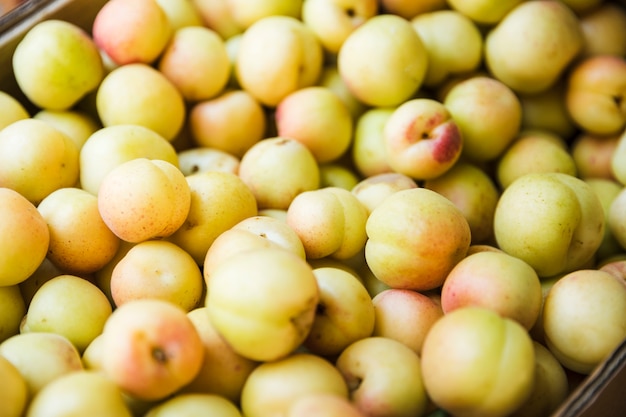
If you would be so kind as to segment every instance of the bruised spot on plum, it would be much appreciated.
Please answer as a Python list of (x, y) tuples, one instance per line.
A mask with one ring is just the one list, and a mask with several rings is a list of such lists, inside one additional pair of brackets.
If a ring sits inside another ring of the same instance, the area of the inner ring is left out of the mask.
[(438, 138), (432, 149), (433, 158), (437, 161), (443, 163), (451, 161), (457, 156), (462, 145), (461, 133), (458, 127), (455, 123), (450, 121), (438, 127), (437, 130), (440, 130)]

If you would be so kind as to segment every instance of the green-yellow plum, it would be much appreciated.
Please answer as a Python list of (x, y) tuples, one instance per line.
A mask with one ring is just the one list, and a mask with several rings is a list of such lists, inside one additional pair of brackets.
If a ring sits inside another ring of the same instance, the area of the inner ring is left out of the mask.
[(339, 268), (329, 267), (321, 267), (313, 269), (320, 292), (320, 297), (314, 322), (312, 327), (303, 345), (312, 353), (325, 357), (332, 357), (339, 354), (348, 346), (358, 340), (371, 336), (374, 328), (375, 316), (374, 308), (371, 297), (362, 283), (355, 275)]
[(27, 118), (15, 122), (0, 131), (0, 186), (14, 189), (34, 204), (38, 204), (44, 198), (54, 190), (65, 187), (71, 187), (76, 185), (79, 177), (79, 150), (75, 143), (66, 135), (47, 122), (31, 118)]
[(34, 273), (44, 260), (48, 250), (50, 238), (50, 233), (46, 221), (34, 205), (18, 192), (8, 188), (0, 187), (0, 233), (3, 237), (0, 241), (0, 250), (4, 255), (0, 260), (0, 286), (9, 286), (18, 284), (28, 279), (30, 275)]
[(530, 264), (542, 278), (572, 271), (579, 268), (591, 259), (603, 240), (605, 224), (603, 208), (599, 198), (590, 186), (581, 179), (562, 173), (538, 173), (524, 175), (516, 180), (504, 190), (497, 205), (494, 217), (494, 235), (499, 247), (506, 252)]
[[(439, 10), (431, 12), (418, 14), (410, 22), (419, 35), (428, 53), (428, 62), (426, 75), (423, 84), (427, 87), (435, 87), (442, 84), (450, 75), (470, 73), (478, 69), (482, 62), (483, 44), (483, 38), (478, 26), (468, 17), (455, 10)], [(442, 30), (443, 26), (447, 30)]]
[(0, 393), (0, 401), (3, 405), (2, 417), (21, 417), (24, 413), (28, 404), (28, 388), (25, 380), (16, 367), (8, 360), (0, 355), (0, 378), (3, 382), (3, 389)]
[(411, 97), (421, 86), (427, 71), (428, 53), (421, 39), (408, 20), (396, 15), (386, 14), (379, 14), (367, 20), (350, 34), (343, 43), (338, 53), (337, 64), (340, 74), (353, 94), (362, 102), (371, 106), (397, 106)]
[(117, 307), (132, 300), (150, 298), (166, 300), (178, 306), (187, 312), (200, 305), (203, 292), (203, 281), (202, 272), (192, 256), (177, 245), (165, 240), (148, 240), (136, 244), (117, 263), (112, 272), (110, 283), (111, 295)]
[(582, 49), (584, 40), (578, 18), (572, 10), (561, 1), (540, 1), (520, 2), (506, 14), (486, 36), (484, 61), (491, 74), (516, 92), (529, 93), (538, 93), (546, 90), (555, 84)]
[[(166, 75), (150, 65), (141, 63), (121, 65), (108, 73), (101, 82), (96, 93), (96, 106), (98, 116), (105, 127), (126, 124), (132, 124), (146, 127), (156, 132), (171, 142), (182, 129), (186, 116), (186, 109), (183, 95)], [(123, 3), (126, 0), (117, 0)]]
[(90, 274), (102, 268), (113, 258), (119, 247), (121, 241), (108, 227), (103, 220), (98, 208), (98, 198), (89, 192), (79, 188), (70, 187), (56, 190), (41, 201), (37, 208), (47, 223), (50, 233), (50, 239), (47, 258), (63, 271), (73, 274)]
[(443, 9), (448, 7), (446, 0), (422, 0), (417, 2), (412, 0), (380, 0), (381, 12), (396, 14), (409, 20), (421, 14)]
[(211, 171), (219, 171), (237, 174), (239, 167), (239, 158), (227, 152), (218, 149), (206, 147), (192, 147), (178, 152), (178, 164), (181, 171), (185, 176), (202, 172)]
[(136, 158), (160, 159), (178, 166), (178, 156), (172, 144), (158, 133), (143, 126), (130, 124), (128, 125), (119, 125), (102, 128), (92, 134), (87, 140), (80, 151), (80, 184), (82, 189), (97, 195), (102, 179), (114, 168), (123, 163)]
[(336, 65), (330, 64), (324, 65), (318, 81), (317, 85), (329, 88), (333, 92), (342, 100), (349, 110), (355, 122), (368, 108), (365, 104), (355, 97), (348, 87), (343, 78), (342, 78)]
[(379, 292), (372, 299), (375, 312), (375, 324), (372, 336), (388, 337), (404, 344), (420, 355), (425, 338), (432, 325), (444, 315), (441, 304), (424, 294), (416, 291), (403, 289), (387, 289)]
[(390, 172), (368, 176), (364, 178), (352, 187), (351, 191), (363, 205), (367, 208), (370, 213), (390, 195), (400, 190), (418, 188), (417, 182), (409, 176), (394, 172)]
[(172, 28), (167, 15), (156, 0), (116, 0), (108, 2), (101, 7), (96, 15), (92, 25), (93, 39), (100, 49), (118, 65), (124, 65), (134, 63), (143, 63), (150, 64), (158, 58), (172, 36)]
[(602, 2), (595, 7), (579, 17), (584, 39), (584, 45), (581, 56), (606, 55), (626, 56), (626, 10), (622, 6), (609, 2)]
[(492, 178), (486, 171), (471, 163), (465, 162), (457, 162), (452, 168), (437, 178), (425, 181), (423, 186), (440, 194), (452, 201), (462, 212), (470, 227), (472, 244), (485, 243), (493, 237), (493, 218), (500, 192)]
[(75, 372), (84, 369), (79, 352), (69, 339), (59, 334), (48, 332), (38, 332), (34, 333), (21, 333), (13, 336), (0, 343), (0, 355), (10, 361), (23, 377), (28, 387), (28, 397), (31, 401), (42, 388), (63, 375)]
[(197, 416), (198, 414), (209, 415), (217, 417), (241, 417), (241, 413), (235, 404), (227, 399), (219, 395), (211, 393), (204, 393), (186, 394), (177, 394), (170, 398), (150, 408), (144, 417), (188, 417)]
[(102, 343), (101, 372), (131, 397), (143, 401), (155, 401), (165, 399), (192, 381), (200, 370), (205, 352), (201, 339), (195, 327), (183, 309), (167, 301), (154, 299), (143, 299), (130, 301), (115, 309), (105, 324), (102, 334)]
[(31, 117), (28, 111), (20, 101), (12, 95), (4, 91), (0, 91), (0, 130), (16, 121)]
[(177, 167), (167, 161), (138, 158), (121, 164), (110, 171), (103, 179), (97, 195), (99, 211), (105, 223), (120, 239), (135, 243), (150, 239), (170, 236), (184, 224), (190, 210), (191, 192), (187, 180)]
[(423, 381), (430, 398), (436, 405), (458, 417), (480, 416), (485, 417), (504, 417), (518, 409), (529, 397), (534, 386), (535, 366), (535, 358), (533, 342), (526, 330), (517, 322), (503, 317), (494, 311), (478, 307), (465, 307), (446, 314), (434, 324), (425, 339), (421, 358)]
[(448, 3), (451, 8), (467, 16), (477, 23), (489, 26), (496, 24), (501, 21), (500, 20), (524, 0), (466, 0), (448, 0)]
[(362, 176), (367, 177), (379, 174), (388, 173), (392, 171), (385, 154), (385, 146), (384, 131), (386, 123), (393, 113), (396, 107), (385, 107), (383, 108), (371, 108), (364, 111), (355, 121), (354, 134), (350, 155), (356, 169)]
[(194, 26), (202, 26), (203, 24), (201, 15), (199, 11), (195, 6), (192, 0), (156, 0), (157, 3), (163, 11), (168, 19), (171, 30), (174, 31), (183, 27)]
[[(286, 250), (277, 248), (263, 248), (235, 254), (221, 262), (211, 275), (208, 281), (206, 304), (210, 319), (217, 330), (233, 348), (238, 353), (253, 360), (262, 361), (273, 361), (287, 356), (296, 350), (305, 339), (312, 326), (319, 299), (319, 291), (316, 279), (311, 267), (300, 257)], [(282, 290), (276, 292), (276, 287)]]
[(421, 361), (418, 354), (402, 343), (391, 338), (372, 336), (354, 342), (343, 350), (336, 360), (335, 365), (342, 374), (350, 389), (350, 399), (363, 414), (373, 417), (395, 416), (402, 417), (409, 417), (424, 414), (428, 403), (428, 395), (425, 389), (422, 373)]
[(186, 177), (191, 196), (190, 207), (182, 225), (168, 239), (189, 253), (199, 265), (203, 264), (208, 250), (219, 235), (232, 227), (239, 222), (257, 214), (257, 205), (255, 197), (250, 189), (238, 175), (228, 172), (208, 171), (190, 175)]
[(18, 285), (9, 285), (7, 286), (0, 286), (0, 343), (10, 337), (19, 333), (22, 320), (26, 312), (26, 305)]
[(68, 136), (76, 145), (79, 150), (80, 150), (88, 138), (101, 127), (98, 120), (88, 113), (80, 110), (41, 110), (33, 115), (33, 118), (47, 122)]
[(595, 253), (595, 262), (599, 264), (611, 259), (614, 256), (620, 255), (624, 252), (624, 248), (619, 243), (613, 233), (611, 227), (611, 222), (616, 222), (618, 215), (615, 220), (610, 220), (610, 215), (611, 205), (623, 189), (622, 185), (613, 180), (601, 178), (590, 178), (585, 180), (591, 187), (598, 196), (603, 207), (606, 225), (602, 242)]
[(229, 79), (231, 69), (231, 65), (224, 41), (216, 32), (208, 28), (200, 26), (192, 26), (178, 29), (173, 33), (172, 37), (161, 55), (157, 68), (162, 73), (172, 82), (181, 93), (184, 99), (189, 102), (195, 102), (210, 99), (220, 94), (225, 87)]
[(462, 155), (471, 161), (480, 162), (489, 161), (499, 157), (519, 132), (522, 119), (522, 109), (520, 101), (516, 94), (505, 84), (491, 77), (478, 75), (467, 79), (458, 83), (449, 90), (443, 102), (459, 129), (463, 140)]
[(275, 113), (275, 122), (278, 135), (295, 139), (304, 144), (313, 154), (319, 163), (327, 163), (339, 159), (348, 149), (351, 143), (353, 134), (353, 120), (348, 109), (342, 100), (327, 87), (317, 86), (303, 88), (289, 94), (278, 103)]
[(565, 99), (565, 80), (561, 79), (549, 88), (539, 93), (527, 94), (517, 94), (522, 106), (522, 119), (521, 130), (545, 130), (560, 136), (564, 139), (569, 140), (576, 134), (578, 129), (571, 118), (566, 106)]
[(529, 331), (536, 322), (542, 307), (542, 296), (541, 285), (538, 275), (530, 265), (519, 259), (503, 252), (489, 251), (483, 251), (468, 256), (459, 262), (447, 276), (441, 290), (441, 301), (443, 310), (446, 314), (457, 309), (470, 306), (482, 307), (493, 310), (502, 316), (516, 321)]
[(94, 284), (80, 277), (72, 275), (60, 275), (48, 281), (40, 287), (31, 300), (22, 328), (22, 333), (35, 332), (50, 332), (62, 335), (68, 339), (81, 352), (101, 333), (105, 323), (112, 312), (112, 307), (106, 295)]
[(80, 370), (60, 377), (43, 388), (28, 406), (26, 417), (60, 417), (70, 415), (103, 415), (125, 417), (133, 416), (124, 399), (123, 393), (115, 383), (101, 373), (87, 370)]
[(329, 256), (339, 259), (347, 259), (357, 254), (364, 246), (367, 238), (365, 229), (368, 213), (367, 209), (350, 191), (336, 187), (328, 187), (304, 192), (296, 196), (287, 209), (287, 224), (294, 229), (303, 244), (308, 259), (317, 259)]
[(565, 140), (555, 134), (548, 131), (534, 130), (536, 131), (521, 131), (506, 150), (499, 157), (496, 162), (496, 177), (498, 182), (503, 189), (507, 187), (516, 179), (526, 174), (537, 173), (558, 172), (574, 176), (578, 174), (577, 166)]
[(239, 89), (225, 91), (217, 97), (196, 103), (190, 109), (188, 121), (190, 126), (192, 138), (195, 144), (203, 148), (207, 147), (213, 149), (221, 150), (239, 158), (253, 145), (265, 137), (267, 125), (265, 110), (259, 101), (247, 91)]
[(237, 25), (245, 31), (249, 27), (262, 18), (274, 16), (285, 16), (300, 19), (303, 0), (226, 0), (234, 20)]
[(237, 79), (242, 88), (247, 91), (263, 104), (270, 107), (274, 107), (287, 95), (301, 88), (314, 85), (320, 75), (323, 63), (323, 49), (314, 32), (300, 20), (295, 17), (276, 15), (262, 18), (250, 26), (243, 34), (238, 47), (235, 65)]
[(365, 258), (374, 275), (380, 280), (391, 287), (419, 290), (429, 290), (441, 286), (450, 270), (465, 256), (471, 241), (471, 233), (469, 225), (462, 213), (450, 200), (434, 191), (423, 188), (415, 188), (396, 192), (388, 197), (370, 213), (366, 225), (368, 240), (365, 247)]
[(337, 54), (346, 38), (358, 27), (370, 18), (376, 15), (380, 9), (377, 0), (308, 0), (303, 2), (301, 16), (302, 21), (313, 30), (318, 37), (325, 50), (333, 54)]
[(241, 158), (239, 170), (239, 176), (252, 191), (256, 199), (259, 209), (287, 209), (295, 197), (302, 192), (314, 190), (319, 187), (319, 166), (313, 154), (306, 146), (292, 138), (277, 136), (264, 139), (253, 145)]
[(193, 309), (188, 314), (202, 341), (205, 352), (201, 368), (192, 381), (180, 389), (182, 393), (213, 393), (224, 397), (237, 404), (240, 400), (242, 390), (246, 380), (259, 363), (236, 353), (216, 329), (209, 318), (206, 306)]
[(320, 176), (320, 188), (329, 187), (336, 187), (351, 190), (359, 182), (360, 178), (353, 168), (347, 166), (340, 160), (331, 162), (319, 164)]
[(403, 174), (418, 180), (437, 178), (449, 170), (457, 162), (463, 151), (465, 144), (465, 139), (460, 126), (452, 116), (445, 105), (437, 100), (425, 98), (416, 98), (404, 102), (395, 109), (385, 124), (383, 132), (384, 148), (387, 161), (392, 170)]
[(97, 88), (104, 75), (104, 68), (98, 48), (89, 34), (75, 24), (63, 20), (51, 19), (36, 23), (18, 44), (12, 57), (13, 72), (20, 89), (33, 104), (40, 108), (55, 110), (64, 110), (69, 109), (85, 96)]
[(552, 285), (545, 299), (543, 310), (543, 329), (547, 346), (559, 362), (566, 368), (582, 374), (590, 374), (626, 337), (626, 318), (624, 314), (626, 307), (626, 284), (608, 272), (591, 269), (580, 269), (562, 277)]
[(260, 364), (249, 376), (243, 388), (241, 399), (241, 409), (243, 414), (249, 417), (258, 417), (270, 415), (284, 415), (289, 408), (299, 399), (312, 394), (333, 394), (348, 399), (348, 388), (339, 370), (329, 361), (319, 356), (307, 353), (295, 353), (281, 359)]

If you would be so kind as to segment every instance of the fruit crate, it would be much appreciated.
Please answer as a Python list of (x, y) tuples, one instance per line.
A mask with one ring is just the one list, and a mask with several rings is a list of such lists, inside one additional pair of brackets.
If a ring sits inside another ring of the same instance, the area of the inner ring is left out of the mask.
[[(10, 93), (23, 102), (26, 107), (30, 107), (29, 103), (20, 91), (14, 78), (11, 61), (16, 46), (29, 29), (40, 21), (51, 19), (59, 19), (71, 22), (89, 31), (96, 14), (108, 0), (0, 0), (0, 90)], [(565, 401), (551, 417), (621, 417), (626, 409), (625, 389), (626, 385), (626, 340), (593, 372), (585, 377), (579, 376), (578, 380), (574, 379), (574, 389)], [(432, 416), (443, 417), (448, 415), (441, 411), (436, 411)]]

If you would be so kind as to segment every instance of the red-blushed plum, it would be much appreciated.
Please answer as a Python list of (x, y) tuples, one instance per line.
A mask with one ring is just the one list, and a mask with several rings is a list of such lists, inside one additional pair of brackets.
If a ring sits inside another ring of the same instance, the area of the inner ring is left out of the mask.
[(189, 415), (207, 415), (223, 417), (241, 417), (240, 411), (233, 402), (216, 393), (178, 393), (164, 401), (153, 406), (143, 415), (146, 417), (179, 417)]
[(365, 227), (368, 216), (368, 211), (355, 195), (348, 190), (336, 187), (326, 187), (315, 190), (302, 192), (296, 196), (288, 207), (286, 221), (289, 226), (294, 229), (302, 242), (308, 259), (317, 259), (329, 256), (339, 259), (346, 259), (354, 256), (362, 250), (367, 239)]
[(492, 26), (498, 23), (523, 0), (465, 0), (449, 0), (448, 5), (453, 9), (467, 16), (477, 23)]
[(121, 164), (110, 171), (103, 179), (98, 192), (98, 208), (104, 222), (120, 239), (135, 243), (150, 239), (167, 237), (173, 234), (185, 221), (190, 210), (191, 192), (185, 177), (176, 166), (166, 161), (137, 158)]
[(442, 285), (447, 275), (458, 262), (465, 257), (471, 241), (471, 233), (469, 225), (462, 213), (451, 201), (434, 191), (423, 188), (415, 188), (396, 192), (388, 197), (370, 213), (366, 225), (368, 240), (365, 246), (365, 258), (370, 269), (378, 279), (393, 288), (413, 289), (420, 291), (433, 289)]
[(259, 209), (287, 209), (295, 197), (302, 192), (316, 190), (319, 186), (319, 166), (313, 154), (306, 146), (292, 138), (278, 136), (264, 139), (253, 145), (241, 158), (239, 170), (239, 176), (254, 194)]
[(98, 12), (94, 19), (92, 27), (93, 39), (97, 46), (118, 65), (123, 65), (133, 63), (142, 63), (151, 64), (159, 57), (170, 39), (172, 34), (172, 28), (165, 12), (159, 5), (156, 0), (114, 0), (106, 3)]
[(199, 372), (190, 383), (181, 388), (180, 393), (211, 393), (220, 395), (238, 405), (244, 383), (252, 371), (259, 363), (238, 354), (232, 348), (216, 330), (209, 318), (206, 306), (195, 309), (189, 312), (188, 316), (194, 325), (202, 341), (205, 351), (202, 365)]
[(467, 256), (457, 264), (447, 276), (441, 290), (441, 300), (443, 310), (446, 314), (457, 309), (470, 306), (482, 307), (493, 310), (502, 316), (516, 321), (528, 330), (532, 328), (538, 318), (542, 305), (542, 296), (541, 285), (538, 275), (530, 265), (519, 259), (503, 252), (489, 251), (484, 251)]
[(518, 97), (510, 88), (500, 81), (488, 76), (477, 75), (462, 81), (453, 86), (445, 96), (443, 103), (460, 131), (463, 141), (462, 155), (470, 161), (481, 162), (493, 160), (502, 154), (518, 133), (521, 125), (522, 115), (522, 108)]
[(35, 333), (21, 333), (13, 336), (0, 343), (0, 355), (8, 360), (18, 370), (25, 380), (28, 388), (28, 398), (31, 399), (36, 396), (38, 392), (51, 382), (63, 375), (75, 372), (84, 369), (79, 352), (69, 339), (59, 334), (48, 332), (37, 332)]
[[(451, 76), (457, 74), (466, 74), (477, 70), (482, 63), (483, 37), (478, 26), (468, 17), (455, 10), (438, 10), (425, 13), (420, 13), (411, 19), (411, 24), (419, 35), (428, 53), (428, 62), (426, 75), (423, 83), (425, 87), (433, 88), (439, 86)], [(441, 30), (444, 26), (447, 30)]]
[(303, 345), (309, 352), (325, 357), (333, 357), (340, 354), (347, 346), (358, 340), (371, 336), (374, 328), (375, 318), (374, 306), (367, 290), (359, 279), (355, 275), (340, 268), (330, 267), (313, 268), (320, 293), (320, 297), (314, 322)]
[(4, 384), (4, 389), (0, 394), (0, 401), (3, 405), (3, 412), (6, 417), (19, 417), (23, 415), (26, 410), (29, 401), (28, 394), (28, 388), (25, 380), (16, 367), (4, 357), (0, 356), (0, 378)]
[(622, 280), (605, 271), (590, 269), (580, 269), (562, 277), (552, 285), (545, 299), (543, 310), (543, 328), (546, 345), (561, 364), (568, 369), (585, 375), (591, 373), (626, 337), (626, 286)]
[(39, 109), (64, 110), (71, 108), (84, 97), (96, 89), (104, 76), (104, 68), (98, 48), (89, 34), (77, 25), (64, 20), (48, 19), (35, 24), (18, 43), (12, 57), (12, 72), (22, 93)]
[(112, 272), (110, 283), (111, 293), (114, 302), (117, 307), (133, 300), (150, 298), (168, 301), (178, 306), (185, 311), (190, 311), (201, 304), (204, 290), (203, 285), (204, 281), (201, 270), (191, 255), (180, 247), (166, 240), (147, 240), (136, 244), (117, 263)]
[(608, 55), (599, 55), (584, 59), (574, 64), (567, 76), (567, 82), (565, 102), (568, 111), (574, 122), (587, 133), (601, 135), (613, 135), (620, 134), (626, 124), (626, 71), (626, 59), (620, 56)]
[(319, 163), (327, 163), (339, 159), (348, 149), (351, 143), (353, 134), (353, 122), (351, 114), (342, 100), (327, 87), (317, 86), (312, 86), (299, 89), (289, 94), (278, 103), (274, 116), (278, 136), (290, 137), (304, 144), (313, 154)]
[[(182, 94), (172, 82), (161, 72), (148, 64), (136, 63), (119, 66), (107, 74), (99, 85), (96, 94), (96, 108), (98, 116), (105, 127), (128, 124), (144, 126), (154, 131), (169, 141), (173, 141), (182, 129), (186, 116), (185, 102)], [(123, 2), (126, 0), (117, 0)]]
[(351, 191), (368, 210), (370, 212), (386, 199), (390, 195), (398, 191), (405, 189), (418, 188), (417, 182), (413, 179), (403, 174), (391, 172), (368, 176), (359, 181), (351, 190)]
[(256, 367), (249, 376), (245, 383), (241, 396), (241, 412), (248, 417), (259, 417), (271, 415), (285, 415), (291, 406), (299, 400), (310, 395), (323, 394), (337, 395), (348, 400), (348, 388), (346, 382), (337, 368), (329, 361), (319, 356), (308, 353), (294, 353), (281, 359), (265, 362)]
[[(491, 74), (513, 90), (520, 93), (539, 93), (548, 89), (558, 81), (583, 48), (584, 40), (578, 18), (572, 10), (562, 2), (548, 1), (532, 1), (530, 2), (520, 2), (505, 15), (488, 33), (485, 38), (485, 52), (484, 63)], [(533, 28), (533, 32), (526, 32), (530, 24)]]
[[(226, 341), (238, 354), (256, 361), (274, 361), (289, 355), (297, 349), (306, 338), (312, 326), (319, 300), (319, 291), (314, 273), (305, 260), (295, 254), (281, 248), (270, 247), (242, 252), (229, 257), (221, 262), (210, 275), (207, 284), (207, 295), (205, 303), (211, 322)], [(276, 292), (277, 287), (282, 291)]]
[(337, 54), (347, 37), (358, 27), (371, 18), (378, 14), (379, 10), (379, 2), (376, 0), (307, 0), (302, 3), (301, 18), (304, 23), (313, 30), (325, 50), (332, 54)]
[(87, 370), (81, 370), (60, 377), (46, 386), (33, 398), (28, 407), (27, 413), (28, 417), (60, 417), (70, 415), (107, 415), (123, 417), (132, 417), (131, 409), (127, 406), (122, 390), (116, 383), (101, 373)]
[(533, 342), (526, 330), (517, 322), (503, 317), (494, 311), (479, 307), (464, 307), (448, 313), (435, 323), (427, 335), (422, 350), (421, 361), (423, 382), (430, 399), (440, 408), (458, 417), (506, 417), (523, 405), (532, 393), (535, 377), (535, 358)]
[(82, 353), (91, 342), (101, 333), (106, 321), (112, 313), (112, 307), (106, 295), (93, 283), (80, 277), (71, 275), (60, 275), (48, 281), (40, 287), (34, 295), (30, 303), (20, 329), (21, 333), (40, 332), (47, 332), (59, 334), (65, 337)]
[(532, 266), (541, 278), (553, 276), (578, 269), (591, 260), (603, 240), (605, 224), (603, 208), (598, 196), (589, 185), (579, 178), (564, 173), (531, 173), (518, 178), (504, 190), (499, 200), (494, 217), (494, 235), (500, 249)]
[(72, 187), (77, 184), (79, 173), (79, 150), (75, 143), (66, 135), (47, 122), (31, 118), (27, 118), (15, 122), (0, 131), (0, 186), (17, 191), (29, 201), (37, 205), (48, 195), (59, 188)]
[(551, 352), (542, 344), (536, 341), (533, 341), (535, 356), (535, 372), (533, 389), (530, 395), (523, 405), (510, 415), (512, 417), (528, 417), (547, 416), (554, 412), (566, 399), (570, 391), (570, 384), (565, 370)]
[(120, 246), (120, 240), (105, 224), (98, 209), (98, 200), (96, 196), (80, 188), (68, 187), (56, 190), (41, 201), (37, 208), (46, 222), (50, 231), (50, 240), (47, 257), (63, 271), (73, 274), (90, 274), (104, 267), (114, 256)]
[(424, 294), (413, 290), (397, 289), (388, 289), (380, 292), (372, 298), (375, 314), (375, 325), (372, 335), (390, 338), (398, 341), (404, 344), (420, 355), (425, 337), (434, 323), (444, 315), (441, 304)]
[(184, 310), (169, 302), (155, 299), (132, 300), (115, 309), (105, 324), (102, 334), (102, 372), (127, 394), (140, 400), (151, 401), (164, 399), (180, 389), (193, 380), (201, 368), (204, 354), (204, 346), (196, 329)]
[(343, 43), (337, 55), (337, 67), (342, 78), (354, 96), (367, 105), (376, 107), (397, 106), (411, 97), (421, 87), (426, 71), (428, 60), (428, 54), (419, 36), (408, 20), (396, 15), (388, 14), (379, 14), (369, 19), (352, 32)]
[(483, 169), (474, 164), (466, 162), (457, 162), (453, 167), (439, 177), (424, 181), (423, 186), (440, 194), (452, 201), (462, 212), (470, 227), (472, 240), (472, 244), (488, 242), (493, 238), (493, 220), (495, 209), (500, 195), (500, 191), (490, 175)]
[(188, 120), (194, 145), (201, 149), (208, 148), (227, 152), (233, 156), (240, 158), (253, 145), (265, 137), (267, 124), (265, 111), (261, 103), (245, 90), (235, 89), (225, 91), (217, 97), (195, 103), (190, 110)]
[(239, 42), (235, 64), (236, 77), (240, 86), (251, 94), (265, 106), (274, 107), (287, 95), (301, 88), (314, 85), (320, 75), (323, 64), (323, 49), (318, 39), (312, 30), (301, 21), (293, 17), (276, 15), (263, 18), (257, 21), (245, 30)]
[(231, 65), (224, 41), (217, 33), (205, 27), (199, 26), (192, 26), (176, 30), (162, 53), (157, 68), (162, 73), (172, 82), (181, 93), (184, 99), (189, 102), (195, 102), (210, 99), (220, 94), (226, 86), (231, 72)]
[(450, 169), (458, 161), (464, 146), (464, 139), (460, 129), (448, 110), (441, 102), (432, 99), (422, 98), (407, 100), (396, 108), (386, 122), (384, 126), (383, 136), (387, 161), (392, 170), (416, 179), (430, 179), (438, 177)]
[(199, 265), (203, 264), (208, 249), (219, 235), (244, 219), (256, 215), (257, 211), (256, 199), (251, 191), (237, 174), (227, 172), (207, 171), (190, 175), (185, 178), (191, 192), (191, 203), (184, 222), (168, 239), (190, 254)]
[(5, 286), (15, 285), (25, 281), (34, 273), (46, 258), (50, 240), (50, 232), (45, 219), (33, 204), (18, 192), (8, 188), (0, 187), (0, 235), (4, 237), (0, 242), (0, 250), (4, 254), (0, 261), (0, 285)]
[(594, 135), (582, 132), (574, 137), (571, 146), (571, 156), (574, 160), (579, 177), (583, 179), (598, 178), (613, 180), (615, 179), (611, 166), (613, 156), (617, 148), (620, 135), (610, 136), (606, 136)]
[(577, 177), (577, 166), (565, 140), (553, 133), (545, 130), (524, 130), (519, 133), (510, 145), (500, 156), (496, 162), (495, 171), (496, 179), (502, 188), (506, 188), (516, 179), (526, 174), (548, 172), (559, 172)]
[(352, 160), (356, 170), (364, 177), (369, 177), (374, 175), (392, 172), (385, 154), (385, 146), (384, 131), (386, 122), (390, 118), (396, 107), (387, 107), (381, 108), (375, 107), (365, 110), (355, 121), (354, 132), (350, 154)]
[(417, 353), (402, 343), (390, 338), (373, 336), (356, 341), (344, 349), (335, 362), (335, 366), (341, 373), (349, 388), (351, 401), (363, 414), (372, 417), (382, 417), (386, 416), (407, 417), (423, 415), (429, 403), (428, 396), (424, 386), (420, 358)]

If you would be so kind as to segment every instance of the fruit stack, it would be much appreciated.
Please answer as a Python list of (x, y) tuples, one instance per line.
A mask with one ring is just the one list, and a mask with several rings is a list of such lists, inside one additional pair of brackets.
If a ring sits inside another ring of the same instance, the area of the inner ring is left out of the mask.
[(0, 37), (0, 210), (0, 417), (133, 416), (315, 417), (552, 416), (570, 400), (605, 368), (626, 337), (626, 2), (614, 0), (117, 0), (97, 1), (53, 1)]

